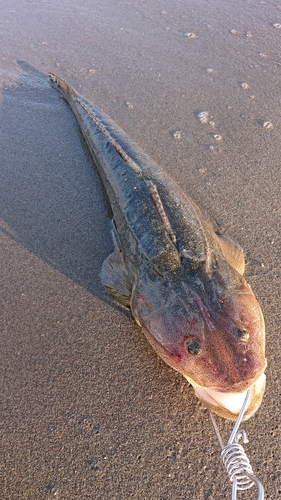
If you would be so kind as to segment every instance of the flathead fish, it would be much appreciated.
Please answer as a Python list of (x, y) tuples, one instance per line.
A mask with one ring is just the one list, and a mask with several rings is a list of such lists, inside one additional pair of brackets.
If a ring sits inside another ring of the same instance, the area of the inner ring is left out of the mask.
[(136, 321), (153, 347), (165, 362), (183, 375), (192, 385), (197, 396), (205, 406), (221, 416), (233, 420), (237, 418), (248, 388), (252, 386), (252, 394), (244, 419), (253, 415), (261, 403), (265, 387), (265, 332), (262, 312), (249, 284), (244, 280), (244, 256), (240, 247), (222, 235), (217, 234), (196, 205), (177, 185), (174, 181), (128, 139), (124, 133), (106, 116), (59, 77), (50, 73), (50, 79), (62, 92), (71, 106), (101, 177), (109, 199), (113, 214), (113, 228), (114, 252), (104, 261), (101, 273), (102, 282), (112, 296), (123, 304), (130, 307)]

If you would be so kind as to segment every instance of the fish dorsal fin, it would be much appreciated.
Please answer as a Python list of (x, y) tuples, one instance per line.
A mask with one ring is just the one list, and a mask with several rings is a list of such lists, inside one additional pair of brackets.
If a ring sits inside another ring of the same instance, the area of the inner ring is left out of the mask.
[(103, 263), (100, 276), (103, 285), (114, 298), (124, 305), (130, 306), (130, 302), (133, 278), (125, 265), (123, 255), (118, 235), (114, 227), (112, 233), (114, 244), (114, 252), (108, 256)]
[(231, 266), (235, 269), (242, 275), (244, 274), (245, 264), (244, 254), (242, 248), (223, 235), (216, 233), (217, 239), (222, 252), (225, 258)]

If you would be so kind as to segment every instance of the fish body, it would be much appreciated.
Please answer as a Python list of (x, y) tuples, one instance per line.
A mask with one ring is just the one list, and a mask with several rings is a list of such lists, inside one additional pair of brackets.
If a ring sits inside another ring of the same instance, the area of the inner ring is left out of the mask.
[(253, 415), (261, 403), (265, 387), (265, 333), (263, 316), (259, 305), (250, 287), (243, 277), (244, 267), (244, 256), (240, 247), (214, 231), (197, 206), (164, 171), (135, 146), (113, 122), (63, 80), (53, 74), (49, 74), (51, 80), (62, 92), (70, 104), (98, 169), (109, 199), (113, 215), (113, 229), (114, 251), (104, 262), (101, 273), (102, 282), (112, 296), (124, 305), (129, 306), (136, 321), (154, 348), (164, 361), (181, 373), (193, 386), (196, 394), (203, 404), (219, 415), (232, 420), (237, 418), (248, 388), (252, 386), (252, 394), (244, 418), (248, 418)]

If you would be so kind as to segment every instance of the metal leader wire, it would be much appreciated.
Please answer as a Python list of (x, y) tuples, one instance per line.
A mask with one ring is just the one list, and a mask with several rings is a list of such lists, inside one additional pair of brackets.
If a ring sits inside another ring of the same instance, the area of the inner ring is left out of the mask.
[(242, 445), (238, 442), (241, 437), (243, 439), (243, 443), (247, 443), (248, 439), (245, 430), (238, 430), (247, 406), (251, 393), (251, 388), (248, 390), (240, 412), (227, 444), (224, 446), (222, 439), (213, 414), (209, 411), (212, 423), (219, 443), (222, 451), (221, 452), (222, 459), (232, 484), (232, 493), (231, 500), (237, 500), (237, 490), (247, 490), (256, 485), (258, 492), (258, 500), (264, 500), (264, 489), (262, 483), (255, 477), (249, 460)]

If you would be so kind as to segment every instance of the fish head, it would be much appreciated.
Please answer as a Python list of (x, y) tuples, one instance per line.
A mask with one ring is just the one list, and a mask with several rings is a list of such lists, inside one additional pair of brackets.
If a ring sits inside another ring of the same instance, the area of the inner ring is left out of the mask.
[(216, 271), (208, 275), (202, 272), (190, 273), (184, 272), (161, 276), (152, 268), (146, 268), (141, 274), (132, 292), (131, 307), (133, 315), (151, 344), (164, 361), (181, 373), (194, 387), (195, 393), (205, 406), (224, 418), (235, 420), (239, 413), (249, 387), (252, 387), (251, 396), (244, 416), (244, 420), (253, 415), (260, 405), (265, 387), (265, 332), (263, 316), (259, 305), (250, 287), (242, 276), (227, 264), (227, 270), (223, 264), (220, 269), (216, 265)]

